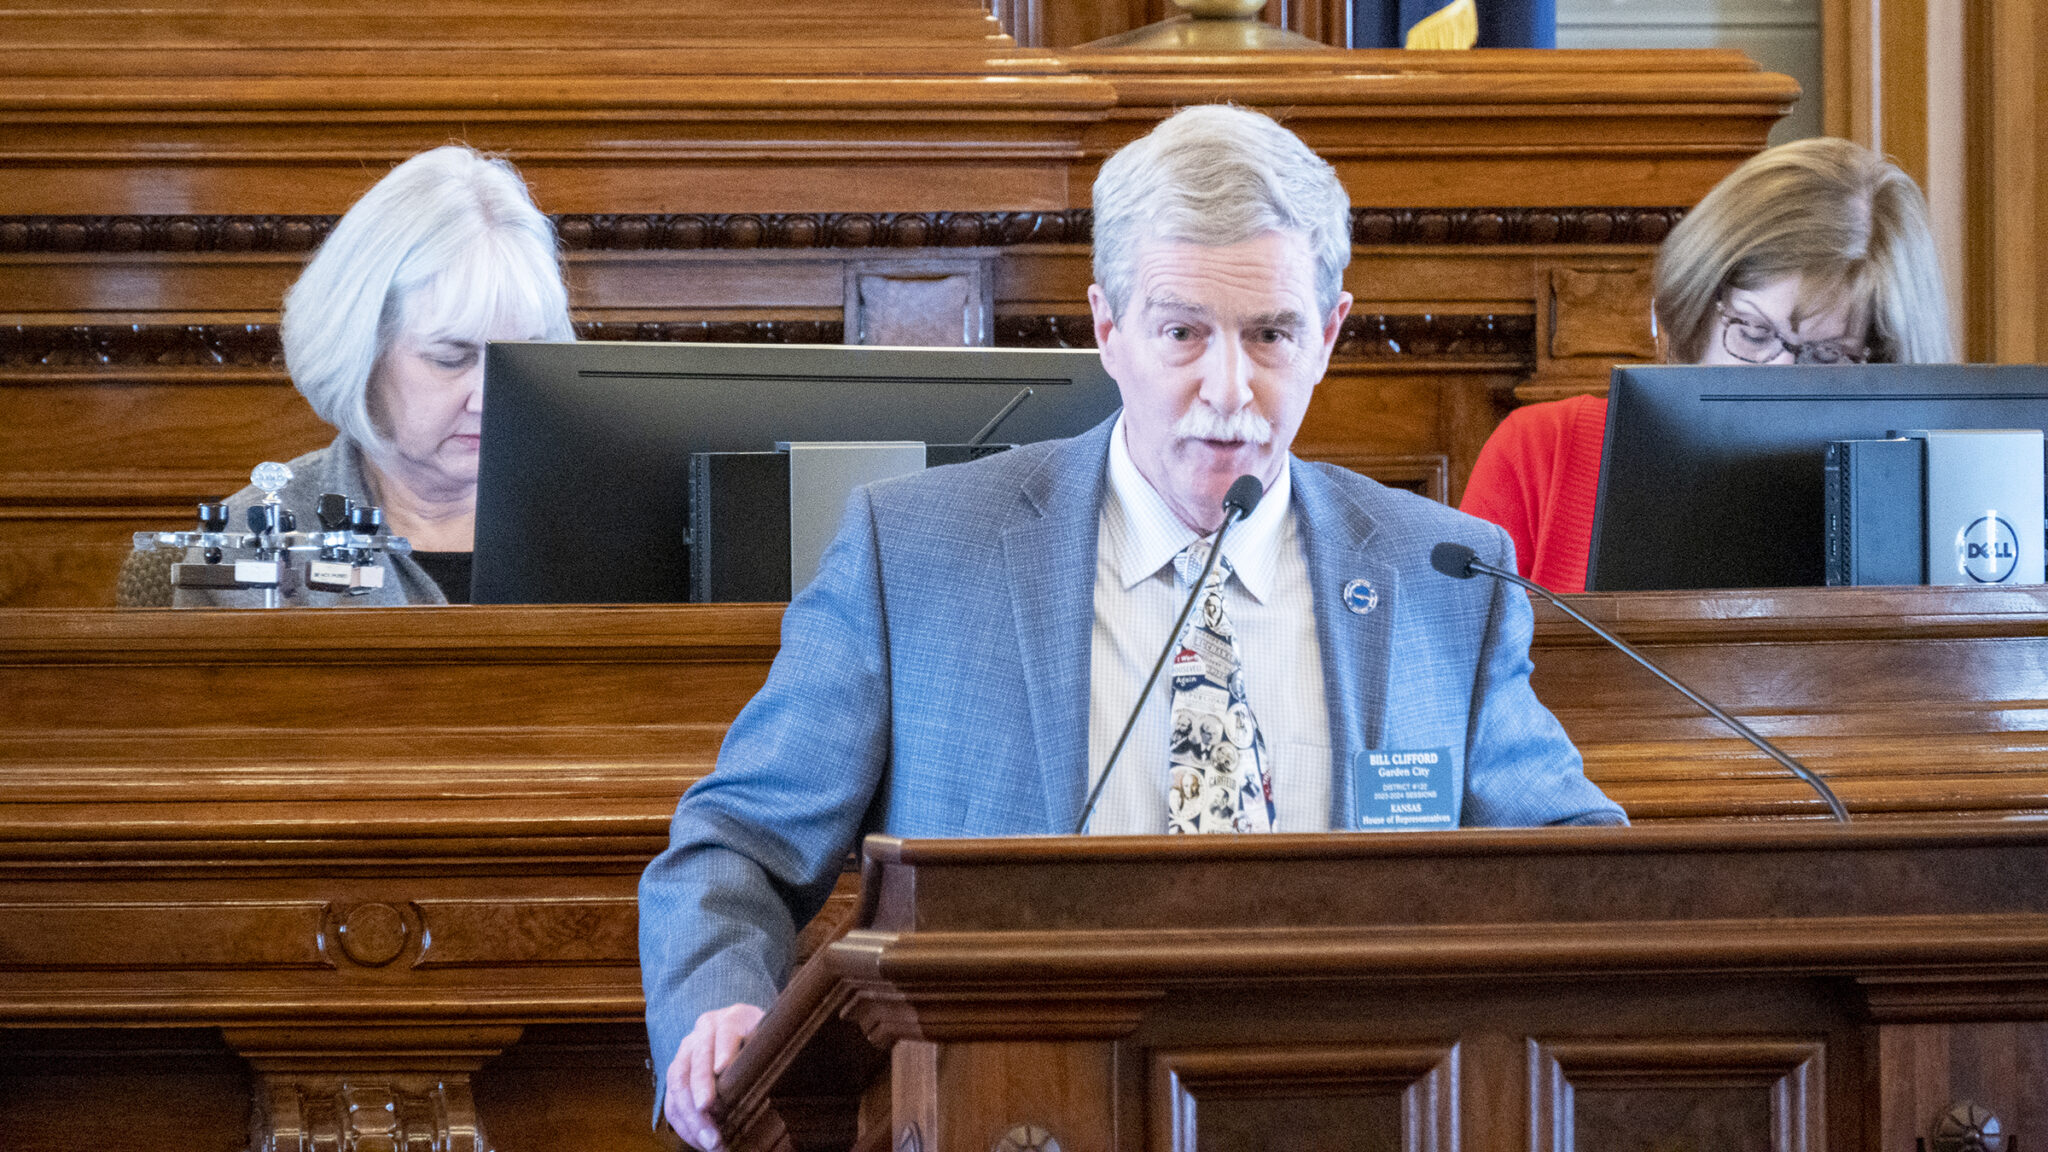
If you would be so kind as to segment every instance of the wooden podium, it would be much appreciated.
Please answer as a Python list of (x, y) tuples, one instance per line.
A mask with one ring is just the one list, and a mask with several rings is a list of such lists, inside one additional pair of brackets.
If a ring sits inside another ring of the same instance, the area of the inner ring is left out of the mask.
[(810, 960), (721, 1081), (726, 1139), (735, 1150), (851, 1147), (916, 1152), (1362, 1148), (1433, 1152), (1884, 1149), (1908, 1152), (1952, 1110), (2036, 1144), (2048, 1114), (2048, 826), (1947, 826), (1568, 829), (1225, 839), (868, 840), (858, 926)]

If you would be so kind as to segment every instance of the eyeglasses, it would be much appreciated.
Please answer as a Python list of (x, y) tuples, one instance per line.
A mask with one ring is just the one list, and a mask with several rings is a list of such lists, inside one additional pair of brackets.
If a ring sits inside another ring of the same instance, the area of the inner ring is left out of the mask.
[(1797, 364), (1861, 364), (1867, 362), (1869, 353), (1831, 341), (1795, 342), (1784, 337), (1772, 324), (1757, 317), (1731, 312), (1724, 303), (1716, 302), (1716, 309), (1722, 319), (1724, 348), (1732, 356), (1747, 363), (1767, 364), (1789, 350)]

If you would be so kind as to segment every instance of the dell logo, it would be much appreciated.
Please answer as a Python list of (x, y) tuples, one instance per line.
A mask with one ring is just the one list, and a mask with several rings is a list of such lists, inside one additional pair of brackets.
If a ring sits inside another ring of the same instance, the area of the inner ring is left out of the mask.
[(2002, 583), (2014, 574), (2018, 561), (2018, 540), (2012, 525), (1993, 510), (1973, 521), (1959, 532), (1956, 539), (1957, 566), (1961, 574), (1978, 583)]

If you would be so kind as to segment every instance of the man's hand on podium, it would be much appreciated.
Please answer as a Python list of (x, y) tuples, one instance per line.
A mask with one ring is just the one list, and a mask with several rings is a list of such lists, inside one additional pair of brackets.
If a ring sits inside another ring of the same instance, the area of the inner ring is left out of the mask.
[(725, 1069), (765, 1014), (761, 1008), (746, 1004), (736, 1004), (700, 1015), (692, 1032), (686, 1037), (666, 1072), (664, 1110), (666, 1119), (680, 1136), (705, 1152), (713, 1152), (720, 1147), (720, 1136), (707, 1111), (716, 1095), (716, 1076)]

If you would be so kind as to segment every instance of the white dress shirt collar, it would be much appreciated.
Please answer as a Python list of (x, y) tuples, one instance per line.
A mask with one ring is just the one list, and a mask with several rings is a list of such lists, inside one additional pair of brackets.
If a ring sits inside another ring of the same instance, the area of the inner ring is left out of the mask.
[[(1200, 534), (1186, 526), (1136, 466), (1125, 441), (1125, 419), (1121, 414), (1112, 432), (1108, 466), (1109, 498), (1124, 523), (1117, 572), (1126, 590), (1154, 576)], [(1285, 466), (1250, 516), (1232, 527), (1224, 542), (1224, 555), (1244, 589), (1260, 603), (1270, 602), (1277, 577), (1278, 559), (1291, 497), (1290, 469)]]

